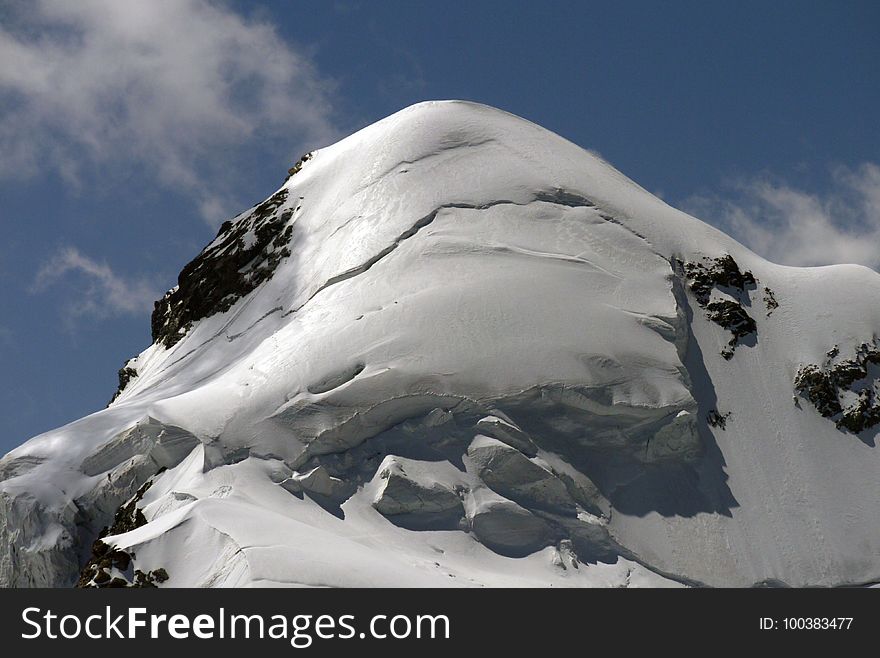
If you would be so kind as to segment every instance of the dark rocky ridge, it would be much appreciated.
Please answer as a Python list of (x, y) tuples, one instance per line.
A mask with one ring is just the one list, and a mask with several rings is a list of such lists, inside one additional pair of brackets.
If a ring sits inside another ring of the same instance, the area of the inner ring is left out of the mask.
[[(288, 189), (282, 189), (256, 206), (251, 211), (235, 222), (227, 221), (221, 227), (215, 240), (181, 271), (178, 277), (178, 285), (155, 303), (151, 323), (153, 341), (170, 348), (177, 343), (196, 321), (227, 310), (238, 300), (272, 277), (282, 259), (290, 256), (289, 244), (293, 228), (289, 223), (296, 209), (282, 209), (288, 197)], [(249, 236), (252, 241), (249, 246), (246, 241)]]
[(118, 388), (109, 402), (108, 406), (114, 402), (128, 385), (130, 381), (138, 376), (138, 371), (134, 368), (128, 366), (126, 361), (126, 365), (118, 371)]

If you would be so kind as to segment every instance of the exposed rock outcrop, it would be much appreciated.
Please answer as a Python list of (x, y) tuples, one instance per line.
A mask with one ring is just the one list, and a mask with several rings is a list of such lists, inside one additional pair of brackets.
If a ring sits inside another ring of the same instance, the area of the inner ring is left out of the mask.
[(148, 572), (135, 568), (135, 554), (131, 553), (112, 546), (99, 539), (93, 543), (91, 558), (84, 567), (76, 584), (76, 588), (155, 588), (170, 578), (167, 572), (163, 567)]
[(769, 317), (779, 306), (779, 304), (772, 289), (766, 286), (763, 289), (764, 294), (763, 299), (767, 311), (766, 315)]
[(300, 158), (292, 167), (288, 169), (288, 174), (285, 182), (300, 171), (301, 171), (304, 165), (307, 161), (311, 160), (314, 155), (314, 152), (309, 152), (300, 157)]
[(722, 356), (728, 360), (732, 357), (735, 349), (741, 339), (756, 332), (757, 328), (754, 319), (750, 317), (741, 304), (729, 300), (711, 301), (706, 306), (708, 319), (731, 332), (732, 336), (729, 342), (729, 349), (722, 350)]
[[(707, 311), (707, 318), (730, 332), (732, 336), (727, 346), (721, 351), (721, 355), (728, 360), (732, 358), (736, 348), (747, 336), (756, 334), (757, 326), (754, 320), (745, 309), (744, 302), (748, 301), (749, 291), (757, 287), (757, 281), (750, 271), (743, 272), (731, 255), (727, 254), (714, 259), (705, 259), (709, 264), (678, 261), (682, 267), (690, 289), (700, 307)], [(769, 311), (778, 306), (772, 292), (765, 287), (765, 300)], [(713, 293), (716, 289), (728, 297), (713, 299)]]
[(222, 225), (216, 239), (198, 256), (183, 268), (178, 277), (178, 285), (156, 302), (151, 321), (153, 341), (172, 348), (197, 320), (226, 311), (238, 300), (272, 277), (279, 263), (291, 254), (289, 245), (293, 229), (289, 222), (296, 210), (285, 206), (289, 193), (287, 189), (281, 189), (234, 222), (228, 221)]
[(132, 380), (138, 376), (138, 372), (135, 368), (128, 366), (129, 361), (118, 372), (118, 386), (116, 391), (109, 402), (108, 405), (113, 403), (125, 389)]
[(691, 290), (701, 306), (705, 306), (709, 301), (713, 288), (725, 288), (739, 292), (744, 292), (750, 288), (754, 288), (757, 282), (753, 274), (749, 271), (742, 272), (736, 262), (730, 254), (725, 255), (711, 260), (707, 259), (708, 265), (690, 262), (684, 264), (685, 270)]
[(808, 364), (800, 368), (794, 379), (795, 394), (808, 400), (822, 416), (833, 420), (838, 428), (857, 434), (880, 424), (880, 400), (877, 395), (880, 382), (880, 348), (875, 340), (871, 343), (864, 342), (855, 349), (855, 355), (852, 359), (837, 360), (840, 352), (838, 345), (828, 350), (826, 362), (822, 365)]

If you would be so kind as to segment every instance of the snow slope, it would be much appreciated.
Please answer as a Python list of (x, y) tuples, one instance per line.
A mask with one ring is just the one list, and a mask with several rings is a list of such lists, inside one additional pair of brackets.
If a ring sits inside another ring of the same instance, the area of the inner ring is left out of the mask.
[[(156, 310), (153, 345), (127, 364), (129, 381), (109, 408), (31, 440), (0, 460), (0, 584), (69, 586), (89, 559), (88, 582), (166, 570), (168, 586), (324, 585), (347, 586), (611, 586), (695, 584), (745, 586), (757, 584), (836, 585), (880, 582), (880, 458), (874, 445), (878, 426), (856, 433), (841, 429), (793, 387), (800, 368), (851, 359), (860, 344), (874, 342), (880, 322), (880, 275), (863, 267), (790, 268), (769, 263), (721, 232), (663, 203), (594, 155), (532, 123), (484, 105), (452, 101), (414, 105), (306, 158), (274, 196), (227, 224)], [(878, 363), (868, 362), (858, 390), (839, 392), (841, 404), (860, 394), (872, 403)], [(104, 543), (136, 559), (117, 562), (91, 550), (103, 526), (111, 526)], [(721, 263), (753, 278), (721, 279)], [(731, 346), (733, 326), (745, 327)]]

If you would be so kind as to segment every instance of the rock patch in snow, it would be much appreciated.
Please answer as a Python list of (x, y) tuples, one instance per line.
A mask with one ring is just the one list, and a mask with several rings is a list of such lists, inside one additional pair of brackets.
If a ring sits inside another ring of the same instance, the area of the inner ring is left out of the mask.
[[(705, 259), (709, 264), (690, 262), (681, 263), (690, 289), (700, 307), (707, 311), (707, 316), (709, 320), (728, 330), (733, 335), (727, 346), (721, 351), (721, 355), (728, 360), (732, 358), (736, 348), (747, 336), (756, 335), (757, 326), (754, 320), (745, 309), (744, 304), (749, 304), (748, 293), (757, 286), (757, 281), (750, 271), (743, 272), (730, 254), (712, 259)], [(717, 290), (733, 299), (712, 299), (713, 292)]]
[(836, 361), (840, 349), (836, 346), (827, 352), (828, 359), (824, 365), (809, 364), (801, 367), (795, 377), (794, 386), (796, 394), (808, 400), (822, 416), (834, 420), (838, 428), (857, 434), (880, 424), (880, 401), (877, 388), (880, 383), (880, 349), (876, 340), (872, 343), (863, 343), (856, 348), (854, 358)]

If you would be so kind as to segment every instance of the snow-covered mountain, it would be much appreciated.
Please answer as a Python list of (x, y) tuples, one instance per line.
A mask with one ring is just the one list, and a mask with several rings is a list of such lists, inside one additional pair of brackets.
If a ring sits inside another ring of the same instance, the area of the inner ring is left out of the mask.
[(275, 195), (232, 220), (180, 275), (179, 284), (157, 303), (152, 322), (154, 343), (120, 370), (121, 390), (107, 409), (31, 440), (0, 460), (0, 583), (7, 585), (137, 584), (171, 586), (316, 585), (346, 586), (595, 585), (842, 585), (880, 581), (880, 454), (874, 443), (879, 428), (880, 274), (859, 266), (795, 268), (770, 264), (718, 230), (663, 203), (594, 155), (523, 119), (471, 102), (427, 102), (410, 107), (298, 162)]

